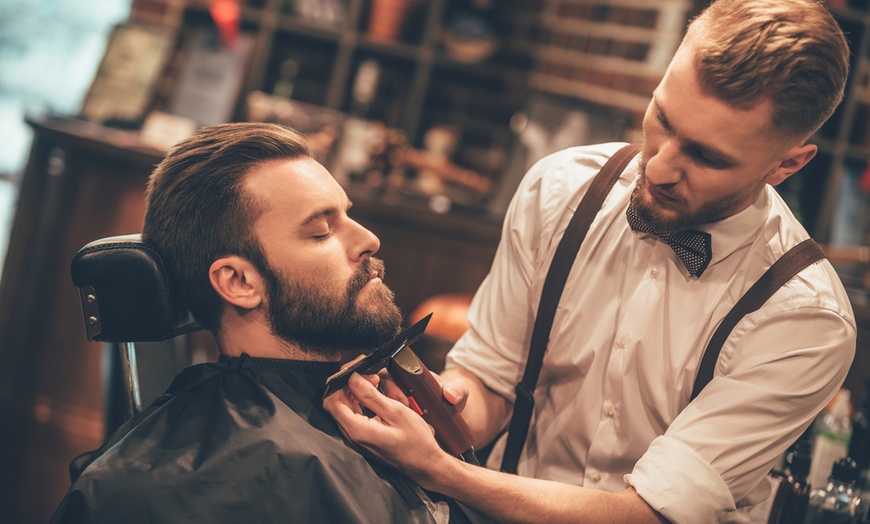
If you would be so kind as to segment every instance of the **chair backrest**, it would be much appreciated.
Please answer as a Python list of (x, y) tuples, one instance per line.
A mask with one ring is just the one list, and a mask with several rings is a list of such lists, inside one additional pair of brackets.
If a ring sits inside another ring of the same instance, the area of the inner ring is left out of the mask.
[(201, 328), (181, 302), (159, 253), (143, 242), (139, 233), (100, 239), (89, 243), (80, 249), (74, 257), (71, 266), (72, 281), (79, 289), (87, 336), (89, 340), (119, 343), (160, 341)]
[(202, 329), (182, 303), (159, 253), (143, 241), (138, 233), (100, 239), (87, 244), (76, 253), (71, 264), (72, 281), (79, 289), (86, 332), (88, 340), (107, 342), (118, 346), (127, 394), (127, 416), (131, 417), (142, 411), (135, 342), (158, 342), (189, 332)]

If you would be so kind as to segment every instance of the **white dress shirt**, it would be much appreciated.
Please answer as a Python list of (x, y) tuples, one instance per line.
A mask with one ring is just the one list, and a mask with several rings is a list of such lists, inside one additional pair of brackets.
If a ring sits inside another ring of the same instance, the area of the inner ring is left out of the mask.
[[(625, 214), (638, 169), (638, 156), (627, 167), (592, 224), (568, 278), (554, 322), (535, 397), (535, 413), (518, 471), (522, 475), (612, 491), (633, 486), (642, 498), (674, 524), (746, 520), (747, 508), (765, 499), (771, 489), (764, 477), (788, 446), (805, 430), (842, 384), (854, 356), (856, 329), (850, 302), (831, 264), (826, 260), (811, 265), (777, 291), (765, 305), (739, 322), (724, 344), (711, 382), (689, 406), (689, 398), (702, 355), (715, 329), (734, 304), (774, 261), (809, 235), (769, 185), (751, 207), (724, 220), (698, 228), (712, 234), (712, 260), (700, 278), (691, 277), (669, 246), (655, 237), (630, 230)], [(562, 235), (595, 174), (622, 143), (565, 149), (538, 162), (523, 179), (506, 214), (501, 241), (491, 270), (474, 297), (469, 314), (470, 328), (448, 355), (448, 366), (468, 368), (495, 392), (513, 401), (515, 385), (521, 378), (546, 273)], [(489, 465), (499, 467), (504, 443), (503, 437), (491, 456)]]

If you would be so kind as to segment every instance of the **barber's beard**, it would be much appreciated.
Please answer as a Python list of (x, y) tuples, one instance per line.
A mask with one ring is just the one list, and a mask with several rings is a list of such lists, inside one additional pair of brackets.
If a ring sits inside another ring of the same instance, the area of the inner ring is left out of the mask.
[[(651, 228), (661, 233), (672, 233), (696, 228), (704, 224), (715, 222), (733, 214), (738, 205), (749, 197), (742, 193), (729, 193), (715, 200), (706, 202), (693, 211), (680, 213), (661, 207), (652, 195), (641, 188), (648, 183), (645, 177), (645, 163), (641, 162), (639, 166), (635, 186), (630, 198), (638, 217)], [(665, 185), (658, 188), (670, 196), (675, 197), (680, 204), (685, 205), (685, 200), (681, 199), (677, 193), (672, 191)]]
[(367, 291), (366, 306), (358, 305), (359, 293), (370, 280), (373, 270), (381, 274), (384, 268), (381, 260), (368, 258), (360, 270), (350, 281), (344, 294), (331, 294), (318, 287), (291, 281), (269, 267), (266, 278), (268, 285), (268, 313), (273, 333), (288, 342), (306, 351), (327, 357), (333, 357), (373, 349), (389, 341), (400, 330), (402, 315), (394, 301), (393, 294), (383, 283)]

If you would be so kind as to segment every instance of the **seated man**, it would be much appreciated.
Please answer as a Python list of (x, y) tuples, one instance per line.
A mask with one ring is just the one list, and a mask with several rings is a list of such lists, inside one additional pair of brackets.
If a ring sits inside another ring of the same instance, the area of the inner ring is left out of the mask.
[(383, 263), (372, 256), (379, 249), (379, 238), (346, 215), (351, 204), (342, 188), (309, 153), (301, 136), (275, 124), (236, 123), (208, 127), (176, 146), (156, 168), (149, 182), (143, 238), (161, 253), (196, 319), (215, 335), (221, 361), (193, 366), (180, 373), (166, 393), (112, 436), (100, 449), (78, 456), (71, 466), (73, 483), (52, 522), (418, 522), (467, 521), (452, 501), (437, 501), (389, 468), (370, 463), (343, 441), (337, 425), (319, 403), (328, 377), (337, 372), (344, 356), (367, 352), (394, 337), (403, 319), (385, 283)]

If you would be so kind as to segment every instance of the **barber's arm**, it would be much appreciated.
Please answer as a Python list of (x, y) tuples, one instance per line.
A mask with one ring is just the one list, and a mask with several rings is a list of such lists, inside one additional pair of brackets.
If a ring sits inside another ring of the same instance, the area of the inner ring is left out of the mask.
[[(323, 404), (335, 418), (349, 438), (381, 459), (395, 467), (427, 489), (441, 493), (471, 506), (501, 522), (606, 522), (659, 523), (665, 521), (630, 488), (618, 493), (613, 493), (502, 473), (471, 465), (453, 457), (441, 450), (424, 420), (401, 403), (381, 394), (373, 384), (357, 374), (353, 374), (345, 389), (327, 398)], [(361, 404), (378, 415), (372, 419), (362, 413)]]
[[(759, 503), (756, 489), (779, 457), (803, 432), (843, 383), (855, 350), (855, 326), (848, 313), (827, 300), (828, 307), (821, 307), (807, 292), (780, 300), (774, 299), (756, 312), (745, 317), (735, 328), (722, 350), (714, 377), (698, 396), (681, 411), (663, 435), (654, 439), (626, 480), (643, 498), (675, 522), (702, 522), (717, 518), (740, 501)], [(674, 499), (672, 486), (678, 486), (687, 497)], [(789, 286), (800, 287), (802, 281), (794, 281)], [(807, 271), (821, 271), (820, 266)]]

